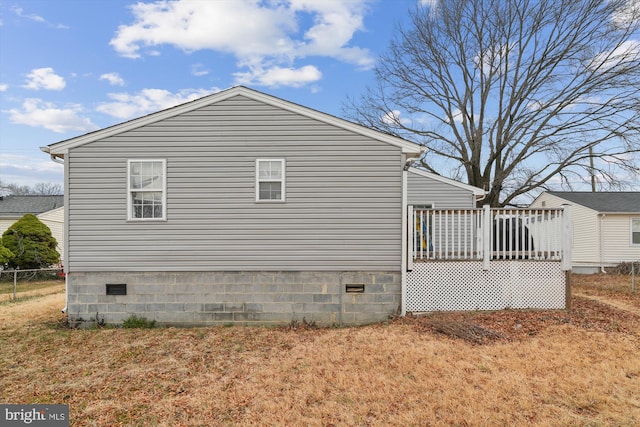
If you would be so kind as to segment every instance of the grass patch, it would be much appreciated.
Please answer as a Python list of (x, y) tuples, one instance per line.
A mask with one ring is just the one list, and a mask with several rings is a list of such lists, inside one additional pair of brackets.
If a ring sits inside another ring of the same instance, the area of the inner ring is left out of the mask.
[(400, 318), (389, 323), (353, 328), (284, 327), (280, 328), (186, 328), (62, 330), (56, 325), (64, 316), (58, 311), (65, 295), (43, 296), (44, 305), (35, 300), (0, 307), (0, 354), (0, 390), (7, 403), (64, 403), (70, 405), (72, 425), (328, 425), (406, 426), (419, 425), (640, 425), (637, 390), (640, 373), (640, 358), (634, 357), (640, 344), (640, 317), (586, 299), (574, 298), (574, 311), (502, 311), (486, 313), (444, 313), (418, 318)]
[[(16, 292), (20, 293), (23, 292), (27, 292), (45, 289), (63, 284), (64, 284), (64, 279), (52, 279), (52, 280), (28, 281), (18, 281), (16, 284)], [(4, 281), (0, 281), (0, 294), (13, 294), (14, 290), (14, 286), (12, 281), (6, 281), (2, 280)]]
[(150, 320), (145, 317), (139, 317), (135, 315), (131, 315), (131, 316), (124, 320), (121, 327), (128, 329), (149, 329), (154, 328), (156, 324), (156, 320)]
[(597, 296), (612, 297), (618, 300), (634, 306), (640, 309), (640, 274), (635, 276), (635, 292), (632, 291), (632, 277), (628, 275), (622, 275), (607, 273), (602, 274), (584, 275), (573, 274), (573, 281), (574, 285), (573, 288), (574, 292), (592, 296)]
[(0, 301), (0, 306), (10, 305), (14, 305), (26, 302), (27, 301), (35, 300), (42, 297), (42, 294), (33, 294), (31, 295), (18, 297), (14, 300), (15, 299), (10, 299), (2, 301)]

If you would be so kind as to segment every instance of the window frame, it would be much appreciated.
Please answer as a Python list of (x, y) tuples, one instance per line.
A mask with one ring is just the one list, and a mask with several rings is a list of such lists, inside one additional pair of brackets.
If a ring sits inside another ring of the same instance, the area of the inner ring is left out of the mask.
[(634, 232), (634, 223), (637, 223), (639, 230), (635, 233), (640, 233), (640, 217), (630, 217), (630, 245), (634, 247), (640, 246), (640, 242), (636, 243), (635, 244), (633, 238)]
[[(255, 203), (284, 203), (286, 200), (286, 159), (282, 158), (260, 158), (255, 160)], [(281, 175), (280, 179), (260, 179), (260, 164), (263, 162), (280, 162), (281, 166)], [(281, 184), (280, 199), (260, 199), (260, 183), (264, 182), (278, 182)]]
[[(161, 221), (167, 221), (167, 199), (166, 195), (167, 191), (167, 159), (154, 159), (144, 158), (142, 159), (127, 159), (127, 221), (138, 222)], [(131, 183), (131, 168), (133, 163), (161, 163), (162, 173), (162, 190), (155, 190), (133, 189)], [(133, 194), (137, 192), (148, 192), (161, 193), (162, 211), (162, 217), (155, 218), (137, 218), (133, 216), (133, 202), (132, 204)]]

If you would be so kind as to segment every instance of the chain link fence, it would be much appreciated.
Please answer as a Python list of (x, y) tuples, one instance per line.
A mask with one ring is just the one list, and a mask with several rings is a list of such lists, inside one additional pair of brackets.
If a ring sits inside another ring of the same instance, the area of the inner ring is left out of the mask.
[(64, 273), (62, 267), (51, 267), (53, 268), (33, 269), (27, 269), (23, 270), (17, 269), (6, 269), (0, 270), (0, 293), (4, 294), (13, 293), (13, 300), (17, 300), (17, 293), (23, 290), (31, 290), (31, 285), (35, 285), (40, 282), (50, 282), (59, 281), (64, 284)]

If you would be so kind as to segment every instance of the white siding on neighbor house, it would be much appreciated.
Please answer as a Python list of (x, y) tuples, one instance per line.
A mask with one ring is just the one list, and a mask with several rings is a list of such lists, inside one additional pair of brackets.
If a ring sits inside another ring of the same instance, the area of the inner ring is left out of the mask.
[(631, 222), (630, 218), (635, 217), (640, 218), (640, 215), (616, 214), (606, 214), (603, 219), (604, 235), (604, 255), (603, 259), (605, 264), (617, 264), (621, 262), (640, 261), (640, 245), (632, 245), (631, 240)]
[(61, 258), (61, 262), (64, 261), (64, 207), (60, 207), (37, 215), (41, 222), (48, 226), (51, 231), (53, 236), (57, 241), (58, 244), (57, 249)]
[(4, 232), (20, 218), (17, 218), (13, 219), (0, 219), (0, 238)]
[[(72, 149), (66, 157), (69, 174), (69, 241), (69, 271), (205, 271), (260, 270), (283, 271), (314, 270), (398, 270), (401, 264), (402, 149), (281, 109), (238, 96), (224, 101)], [(158, 158), (167, 159), (167, 221), (127, 222), (127, 159)], [(255, 200), (255, 161), (260, 158), (284, 159), (286, 164), (286, 203), (260, 203)]]
[(559, 208), (567, 204), (571, 205), (572, 209), (573, 232), (572, 263), (575, 266), (596, 266), (600, 265), (600, 228), (598, 220), (597, 212), (583, 206), (570, 203), (563, 199), (547, 193), (544, 193), (531, 204), (530, 208)]
[(407, 175), (407, 200), (409, 205), (419, 206), (424, 205), (430, 205), (435, 208), (458, 209), (466, 209), (475, 208), (475, 199), (474, 195), (471, 191), (443, 182), (413, 173), (409, 172)]

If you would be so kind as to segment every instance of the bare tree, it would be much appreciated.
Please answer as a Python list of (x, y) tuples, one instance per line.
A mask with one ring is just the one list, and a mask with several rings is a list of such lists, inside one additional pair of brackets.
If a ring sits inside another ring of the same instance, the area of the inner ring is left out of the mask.
[(423, 144), (426, 148), (421, 164), (427, 170), (456, 178), (465, 178), (469, 184), (490, 190), (485, 202), (495, 206), (510, 205), (542, 189), (588, 183), (594, 175), (604, 189), (618, 184), (622, 176), (638, 177), (640, 144), (640, 4), (637, 0), (443, 0), (424, 2), (411, 12), (411, 25), (399, 28), (387, 52), (381, 57), (375, 70), (377, 83), (358, 99), (348, 100), (344, 112), (352, 120)]
[(5, 183), (0, 181), (0, 194), (5, 195), (59, 195), (63, 194), (63, 186), (57, 183), (45, 182), (38, 183), (32, 186), (25, 185), (21, 185), (14, 183)]
[(48, 182), (42, 182), (35, 184), (32, 188), (32, 194), (43, 195), (59, 195), (63, 194), (63, 188), (61, 184)]

